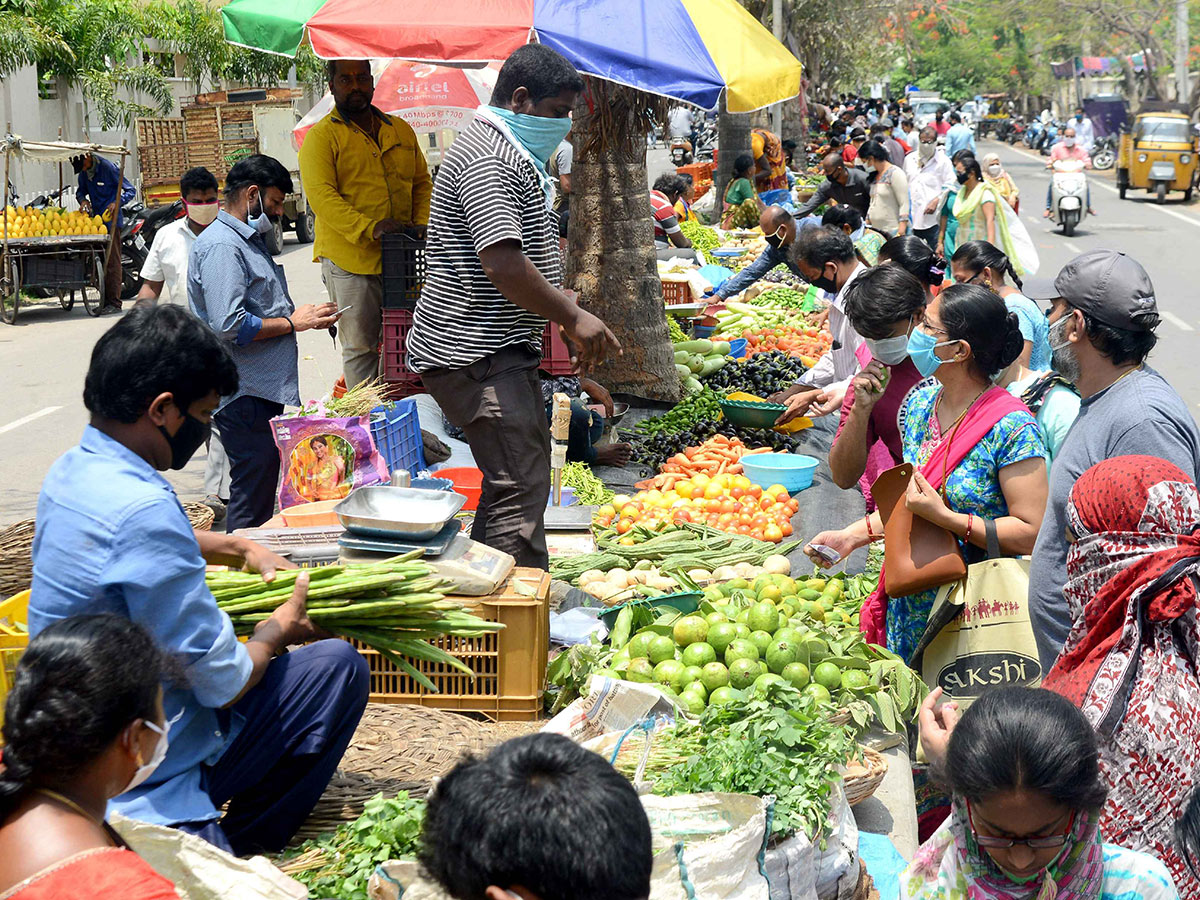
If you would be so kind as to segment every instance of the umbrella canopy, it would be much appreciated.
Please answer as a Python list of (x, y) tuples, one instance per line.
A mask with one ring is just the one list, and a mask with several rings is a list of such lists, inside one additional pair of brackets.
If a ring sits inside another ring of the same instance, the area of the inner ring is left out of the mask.
[[(465, 69), (396, 60), (376, 62), (372, 67), (375, 75), (374, 105), (385, 113), (400, 115), (418, 132), (435, 132), (444, 129), (462, 130), (470, 123), (478, 106), (488, 102), (495, 84), (500, 64), (492, 64), (480, 69)], [(332, 96), (327, 93), (293, 128), (293, 142), (298, 149), (308, 130), (334, 107)]]
[(748, 112), (798, 95), (802, 68), (798, 60), (735, 0), (295, 0), (285, 5), (276, 0), (233, 0), (221, 10), (228, 41), (274, 53), (295, 55), (306, 34), (315, 53), (322, 58), (392, 58), (451, 63), (503, 61), (515, 49), (533, 39), (556, 49), (584, 73), (714, 110), (723, 89), (731, 112)]

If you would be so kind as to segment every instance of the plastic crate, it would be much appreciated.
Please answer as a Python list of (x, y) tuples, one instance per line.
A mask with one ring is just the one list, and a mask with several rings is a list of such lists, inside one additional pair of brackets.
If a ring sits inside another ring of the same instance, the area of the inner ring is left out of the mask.
[[(475, 678), (447, 666), (418, 660), (409, 661), (439, 688), (438, 694), (429, 691), (373, 649), (351, 640), (368, 662), (370, 670), (370, 701), (389, 703), (410, 703), (432, 708), (480, 713), (497, 722), (537, 720), (542, 712), (549, 643), (549, 574), (538, 569), (516, 568), (499, 592), (482, 598), (452, 598), (470, 612), (486, 620), (504, 623), (504, 631), (472, 638), (446, 637), (431, 642), (459, 659), (475, 673)], [(531, 586), (533, 592), (516, 590), (515, 582)]]
[(416, 401), (411, 399), (396, 400), (392, 407), (381, 406), (374, 409), (371, 415), (371, 432), (374, 443), (385, 461), (389, 472), (402, 468), (414, 474), (427, 468), (424, 456), (422, 438)]
[(548, 323), (543, 336), (543, 358), (540, 368), (550, 374), (555, 376), (572, 374), (572, 366), (569, 348), (562, 338), (557, 325), (553, 323)]
[(695, 183), (713, 180), (714, 164), (710, 162), (702, 162), (698, 163), (693, 163), (675, 168), (678, 174), (688, 174), (692, 176)]
[(425, 278), (426, 265), (425, 256), (426, 240), (414, 238), (402, 233), (381, 235), (382, 253), (382, 304), (385, 309), (399, 309), (412, 310), (419, 298)]
[(7, 695), (12, 686), (16, 667), (29, 642), (27, 627), (28, 607), (30, 592), (26, 590), (0, 602), (0, 725), (3, 725), (3, 713)]
[(662, 280), (662, 291), (665, 305), (669, 306), (673, 305), (686, 304), (694, 302), (689, 284), (687, 282)]
[(89, 284), (89, 271), (92, 261), (92, 254), (46, 254), (36, 253), (23, 256), (21, 263), (21, 273), (22, 287), (81, 288)]
[(389, 399), (401, 399), (424, 391), (420, 376), (408, 370), (406, 362), (406, 344), (407, 334), (413, 325), (413, 314), (410, 310), (385, 308), (382, 312), (382, 349), (383, 377), (387, 385)]

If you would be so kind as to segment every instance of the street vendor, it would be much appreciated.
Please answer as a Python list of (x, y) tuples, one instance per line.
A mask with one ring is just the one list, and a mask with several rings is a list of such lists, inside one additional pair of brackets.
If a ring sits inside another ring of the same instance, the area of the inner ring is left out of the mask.
[(650, 200), (656, 250), (671, 252), (673, 248), (688, 249), (692, 247), (691, 240), (682, 232), (675, 205), (686, 193), (687, 185), (681, 176), (674, 173), (665, 173), (657, 178), (650, 193)]
[(52, 465), (39, 496), (28, 624), (33, 637), (60, 619), (107, 612), (138, 622), (182, 667), (183, 682), (163, 685), (165, 759), (113, 802), (114, 809), (135, 819), (182, 828), (238, 855), (283, 849), (326, 788), (366, 705), (368, 673), (366, 662), (347, 642), (325, 639), (282, 654), (289, 647), (320, 636), (306, 615), (307, 577), (302, 574), (291, 597), (243, 643), (236, 638), (230, 617), (219, 609), (205, 582), (205, 564), (228, 565), (262, 573), (267, 582), (290, 563), (244, 538), (194, 530), (162, 470), (181, 469), (204, 440), (221, 397), (238, 393), (239, 372), (226, 342), (190, 312), (168, 305), (134, 308), (96, 343), (85, 381), (84, 400), (91, 416), (80, 443)]
[(870, 188), (866, 171), (854, 166), (848, 167), (839, 153), (830, 153), (822, 161), (822, 168), (826, 178), (817, 188), (812, 197), (799, 208), (796, 213), (797, 218), (803, 218), (811, 214), (820, 207), (833, 202), (852, 205), (865, 219), (870, 203)]
[[(107, 226), (115, 228), (118, 235), (123, 223), (121, 208), (136, 196), (136, 191), (133, 185), (123, 177), (118, 165), (89, 151), (71, 159), (72, 168), (78, 178), (76, 196), (82, 210), (87, 213), (101, 216)], [(119, 239), (110, 245), (105, 265), (104, 302), (101, 312), (119, 311), (121, 307), (121, 291), (122, 277), (120, 243)]]
[(766, 238), (768, 246), (756, 259), (736, 274), (726, 280), (714, 293), (717, 298), (724, 300), (739, 293), (762, 278), (765, 274), (781, 264), (787, 265), (790, 270), (799, 277), (803, 277), (802, 272), (791, 259), (788, 252), (801, 226), (782, 206), (774, 205), (766, 208), (760, 216), (759, 225)]
[(571, 127), (570, 113), (584, 82), (570, 62), (548, 46), (530, 43), (513, 51), (499, 72), (490, 105), (480, 107), (475, 118), (445, 154), (433, 194), (426, 256), (427, 276), (408, 339), (409, 363), (450, 420), (463, 430), (484, 478), (471, 538), (513, 555), (520, 566), (548, 567), (544, 514), (550, 487), (550, 435), (537, 373), (547, 319), (562, 327), (583, 370), (620, 351), (620, 344), (601, 320), (581, 308), (562, 291), (562, 262), (547, 162)]
[(349, 389), (378, 376), (382, 313), (382, 235), (406, 231), (422, 236), (428, 222), (432, 181), (414, 129), (402, 119), (385, 114), (373, 105), (374, 84), (369, 61), (349, 59), (327, 62), (328, 83), (336, 107), (310, 129), (299, 151), (299, 165), (305, 192), (316, 218), (313, 258), (321, 263), (322, 278), (331, 300), (347, 312), (339, 322), (345, 383)]

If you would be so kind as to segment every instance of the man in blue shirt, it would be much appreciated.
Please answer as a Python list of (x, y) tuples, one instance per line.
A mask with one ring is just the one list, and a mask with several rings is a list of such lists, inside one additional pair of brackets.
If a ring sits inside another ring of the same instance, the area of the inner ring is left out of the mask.
[[(751, 263), (721, 284), (714, 295), (723, 300), (736, 295), (760, 279), (768, 272), (781, 264), (787, 265), (793, 273), (802, 278), (802, 273), (789, 258), (787, 250), (794, 240), (800, 228), (805, 227), (807, 220), (803, 220), (799, 225), (792, 215), (777, 204), (766, 208), (760, 216), (760, 227), (766, 236), (768, 247)], [(813, 218), (812, 224), (819, 226), (819, 222)]]
[(282, 267), (275, 263), (262, 236), (273, 228), (272, 219), (282, 214), (283, 197), (294, 189), (285, 166), (269, 156), (254, 155), (237, 162), (226, 175), (224, 210), (195, 240), (188, 263), (188, 299), (190, 307), (230, 347), (238, 372), (238, 387), (222, 397), (214, 420), (230, 463), (230, 494), (226, 515), (226, 531), (259, 526), (273, 515), (280, 464), (270, 423), (287, 405), (299, 406), (297, 332), (334, 326), (340, 314), (334, 302), (293, 306)]
[[(112, 162), (91, 152), (71, 158), (72, 167), (78, 178), (76, 195), (82, 209), (94, 215), (101, 215), (107, 225), (119, 231), (122, 225), (121, 208), (135, 197), (136, 191), (132, 184), (121, 176), (120, 169)], [(122, 276), (120, 253), (120, 239), (112, 245), (106, 260), (104, 310), (119, 311)]]
[(205, 563), (245, 567), (271, 581), (287, 562), (244, 538), (194, 531), (162, 470), (182, 468), (206, 438), (220, 396), (237, 391), (238, 373), (226, 345), (193, 315), (175, 305), (133, 309), (95, 344), (83, 396), (91, 417), (80, 443), (52, 465), (39, 496), (28, 628), (33, 636), (54, 622), (80, 614), (113, 613), (140, 623), (181, 667), (179, 681), (164, 686), (163, 706), (170, 725), (167, 756), (145, 783), (113, 800), (113, 808), (136, 819), (181, 827), (239, 854), (281, 849), (303, 822), (328, 784), (366, 705), (369, 674), (365, 661), (349, 644), (338, 640), (319, 641), (278, 657), (287, 647), (317, 636), (306, 614), (307, 576), (301, 573), (291, 597), (242, 644), (235, 636), (232, 623), (205, 586)]
[(953, 160), (956, 153), (965, 149), (976, 152), (976, 145), (973, 130), (963, 123), (961, 115), (956, 111), (950, 114), (949, 119), (951, 126), (946, 135), (945, 144), (946, 155)]

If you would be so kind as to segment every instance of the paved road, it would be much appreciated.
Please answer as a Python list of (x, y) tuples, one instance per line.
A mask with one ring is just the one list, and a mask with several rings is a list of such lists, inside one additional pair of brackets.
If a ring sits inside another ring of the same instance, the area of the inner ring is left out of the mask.
[[(1067, 240), (1040, 217), (1048, 179), (1043, 159), (1002, 144), (986, 143), (980, 149), (997, 149), (1023, 195), (1022, 215), (1042, 258), (1041, 274), (1052, 276), (1070, 257), (1093, 247), (1112, 247), (1129, 253), (1144, 264), (1154, 281), (1164, 319), (1159, 331), (1161, 341), (1150, 359), (1190, 403), (1200, 408), (1200, 367), (1195, 365), (1200, 316), (1196, 285), (1200, 282), (1200, 204), (1182, 205), (1177, 199), (1161, 207), (1140, 197), (1120, 202), (1110, 178), (1101, 173), (1093, 178), (1093, 205), (1099, 213)], [(0, 326), (0, 374), (6, 399), (0, 410), (0, 525), (33, 516), (40, 484), (51, 463), (77, 442), (87, 417), (81, 400), (83, 380), (93, 344), (116, 320), (111, 317), (89, 319), (79, 303), (72, 313), (63, 312), (56, 303), (22, 310), (17, 326)], [(340, 356), (325, 332), (300, 334), (300, 380), (303, 399), (324, 395), (340, 371)], [(310, 302), (324, 298), (318, 267), (310, 261), (310, 250), (289, 238), (281, 260), (297, 303)], [(183, 471), (166, 473), (184, 499), (201, 499), (204, 458), (202, 452)], [(650, 179), (670, 168), (665, 149), (650, 150), (648, 165)]]

